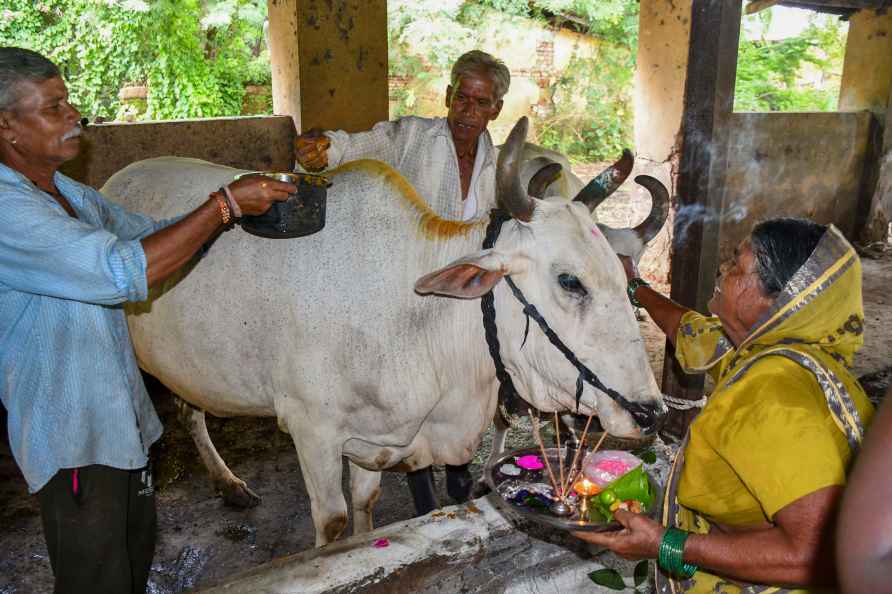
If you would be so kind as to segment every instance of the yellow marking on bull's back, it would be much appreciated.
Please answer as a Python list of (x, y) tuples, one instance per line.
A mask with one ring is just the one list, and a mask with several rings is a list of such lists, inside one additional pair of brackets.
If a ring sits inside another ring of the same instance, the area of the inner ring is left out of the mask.
[(360, 171), (383, 177), (385, 181), (397, 189), (403, 199), (402, 203), (418, 215), (418, 229), (427, 239), (449, 238), (461, 235), (466, 235), (472, 230), (485, 224), (485, 220), (480, 220), (473, 222), (467, 222), (444, 219), (435, 213), (425, 200), (421, 198), (413, 186), (397, 171), (384, 162), (368, 159), (347, 162), (326, 174), (332, 176), (342, 172), (349, 172)]

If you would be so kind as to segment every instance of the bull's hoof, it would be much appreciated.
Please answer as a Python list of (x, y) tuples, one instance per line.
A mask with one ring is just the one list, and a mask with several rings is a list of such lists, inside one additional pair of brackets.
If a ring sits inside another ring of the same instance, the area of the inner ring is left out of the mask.
[(218, 489), (225, 503), (232, 506), (240, 508), (253, 508), (261, 502), (261, 497), (251, 490), (244, 481), (238, 480), (228, 483), (218, 485)]

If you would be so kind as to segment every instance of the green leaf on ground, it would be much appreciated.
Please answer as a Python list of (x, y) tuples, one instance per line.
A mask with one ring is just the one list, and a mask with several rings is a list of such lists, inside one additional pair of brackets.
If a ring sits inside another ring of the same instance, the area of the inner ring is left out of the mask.
[(637, 563), (634, 569), (634, 581), (636, 589), (640, 586), (645, 583), (648, 577), (648, 573), (649, 565), (647, 560), (642, 560), (638, 563)]
[(656, 462), (656, 454), (654, 450), (650, 448), (642, 448), (637, 450), (633, 450), (632, 454), (638, 457), (643, 460), (647, 464), (652, 464)]
[(597, 570), (588, 574), (588, 577), (596, 584), (616, 590), (622, 590), (626, 589), (626, 585), (620, 575), (616, 570), (608, 568)]

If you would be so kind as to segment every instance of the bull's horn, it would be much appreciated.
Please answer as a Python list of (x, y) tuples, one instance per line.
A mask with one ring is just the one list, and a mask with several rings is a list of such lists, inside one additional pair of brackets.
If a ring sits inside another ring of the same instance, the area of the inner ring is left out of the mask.
[(647, 189), (651, 193), (652, 203), (651, 211), (648, 216), (644, 221), (633, 229), (639, 236), (645, 245), (654, 238), (664, 225), (668, 216), (670, 205), (670, 200), (668, 191), (662, 183), (653, 177), (646, 175), (640, 175), (635, 178), (635, 182)]
[(515, 125), (508, 137), (499, 154), (497, 168), (497, 194), (502, 205), (514, 218), (528, 223), (532, 218), (536, 205), (535, 200), (528, 195), (522, 186), (520, 175), (520, 159), (524, 146), (529, 124), (528, 118), (524, 115)]
[(541, 158), (544, 165), (533, 175), (528, 183), (527, 193), (531, 196), (537, 198), (543, 198), (546, 189), (560, 177), (562, 170), (562, 165), (547, 158)]
[(631, 172), (634, 162), (634, 158), (630, 150), (624, 149), (621, 158), (594, 178), (574, 197), (574, 201), (579, 201), (585, 204), (591, 213), (623, 183)]

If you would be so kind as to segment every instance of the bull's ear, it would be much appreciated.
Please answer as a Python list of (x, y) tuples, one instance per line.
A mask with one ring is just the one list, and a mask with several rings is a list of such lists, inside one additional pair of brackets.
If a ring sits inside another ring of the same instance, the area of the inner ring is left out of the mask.
[(598, 226), (610, 245), (617, 254), (630, 257), (636, 264), (639, 262), (646, 246), (642, 241), (640, 236), (632, 229), (628, 228), (614, 228), (598, 223)]
[(525, 269), (522, 258), (509, 256), (490, 250), (483, 250), (477, 254), (465, 257), (451, 263), (445, 267), (430, 273), (417, 280), (415, 284), (415, 291), (420, 294), (436, 294), (468, 299), (480, 297), (487, 293), (506, 275), (517, 273)]

